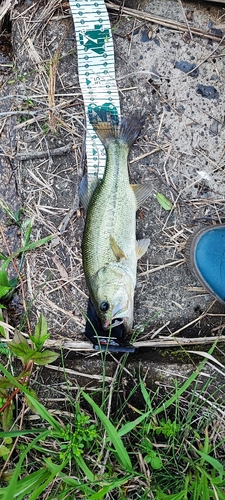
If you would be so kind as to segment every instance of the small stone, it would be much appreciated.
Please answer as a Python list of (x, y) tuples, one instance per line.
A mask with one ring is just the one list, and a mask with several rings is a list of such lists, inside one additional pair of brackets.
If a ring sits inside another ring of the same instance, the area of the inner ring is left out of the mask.
[(186, 17), (189, 21), (192, 21), (193, 19), (193, 15), (194, 11), (189, 9), (186, 9), (185, 13)]
[(149, 33), (149, 31), (145, 30), (143, 32), (142, 30), (141, 37), (141, 42), (149, 42), (150, 40), (148, 35)]
[(194, 78), (195, 78), (199, 75), (199, 71), (195, 64), (192, 64), (186, 61), (180, 61), (175, 63), (175, 68), (176, 68), (185, 73), (189, 73), (189, 77), (190, 76)]
[(212, 86), (208, 86), (200, 84), (199, 84), (196, 89), (197, 94), (199, 94), (203, 97), (211, 100), (212, 99), (219, 99), (219, 93), (216, 89), (216, 88)]
[(211, 124), (210, 125), (209, 133), (212, 135), (217, 135), (218, 133), (218, 121), (214, 119), (213, 119)]

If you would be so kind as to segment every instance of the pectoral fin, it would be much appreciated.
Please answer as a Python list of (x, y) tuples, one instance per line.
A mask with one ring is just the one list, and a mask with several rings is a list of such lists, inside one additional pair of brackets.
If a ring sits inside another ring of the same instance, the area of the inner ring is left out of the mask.
[(137, 260), (141, 258), (146, 252), (150, 243), (150, 239), (143, 239), (136, 241), (136, 252)]
[(150, 185), (146, 184), (140, 185), (142, 184), (132, 184), (131, 187), (135, 195), (136, 198), (137, 210), (150, 195), (151, 194)]
[(110, 243), (112, 250), (118, 261), (123, 258), (127, 258), (126, 256), (119, 246), (116, 242), (114, 238), (110, 234)]

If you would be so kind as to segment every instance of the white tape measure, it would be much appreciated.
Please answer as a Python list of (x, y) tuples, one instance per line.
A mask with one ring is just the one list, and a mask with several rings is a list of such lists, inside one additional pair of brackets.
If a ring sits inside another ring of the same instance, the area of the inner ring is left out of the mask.
[(86, 143), (87, 165), (88, 178), (93, 176), (103, 177), (105, 165), (105, 149), (96, 135), (88, 119), (88, 110), (97, 108), (109, 110), (120, 117), (120, 109), (119, 96), (115, 78), (114, 53), (113, 43), (110, 24), (104, 0), (82, 0), (80, 1), (70, 0), (70, 6), (73, 17), (75, 28), (78, 58), (78, 68), (79, 80), (84, 100), (87, 123)]

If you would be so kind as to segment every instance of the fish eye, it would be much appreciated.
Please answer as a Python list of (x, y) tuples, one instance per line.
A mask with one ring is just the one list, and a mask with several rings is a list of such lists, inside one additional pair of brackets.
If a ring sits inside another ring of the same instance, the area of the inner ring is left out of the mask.
[(106, 312), (109, 308), (109, 303), (107, 301), (103, 301), (99, 303), (99, 308), (102, 312)]

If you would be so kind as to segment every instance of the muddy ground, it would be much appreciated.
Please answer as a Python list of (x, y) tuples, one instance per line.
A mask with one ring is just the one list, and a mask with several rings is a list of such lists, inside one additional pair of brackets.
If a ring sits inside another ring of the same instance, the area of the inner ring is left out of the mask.
[[(130, 155), (130, 176), (133, 183), (147, 182), (151, 184), (151, 195), (137, 214), (137, 238), (150, 237), (151, 242), (148, 252), (138, 263), (138, 278), (135, 298), (134, 323), (139, 329), (138, 341), (147, 340), (160, 329), (160, 337), (177, 334), (189, 337), (212, 336), (223, 333), (225, 308), (215, 301), (200, 285), (191, 271), (186, 260), (185, 250), (188, 239), (198, 228), (225, 222), (224, 201), (224, 104), (225, 48), (223, 36), (225, 9), (222, 5), (208, 2), (181, 2), (174, 0), (152, 0), (138, 3), (140, 13), (151, 13), (173, 21), (175, 25), (169, 28), (158, 23), (142, 19), (136, 10), (133, 16), (118, 11), (117, 7), (109, 8), (110, 19), (113, 30), (117, 82), (120, 93), (122, 112), (125, 116), (137, 109), (146, 115), (145, 126)], [(54, 0), (45, 5), (35, 1), (21, 2), (11, 10), (12, 56), (2, 64), (1, 113), (1, 197), (15, 209), (23, 205), (23, 219), (34, 217), (32, 237), (34, 241), (50, 234), (55, 235), (51, 243), (27, 254), (24, 280), (26, 297), (33, 326), (41, 312), (46, 317), (53, 342), (85, 340), (84, 333), (87, 292), (81, 261), (81, 243), (84, 224), (84, 214), (78, 198), (78, 184), (85, 166), (83, 143), (84, 106), (78, 80), (75, 35), (69, 4)], [(13, 326), (17, 326), (23, 306), (21, 297), (15, 296), (11, 305)], [(20, 234), (5, 225), (4, 232), (11, 251), (17, 247)], [(163, 194), (173, 203), (172, 211), (165, 211), (156, 200), (157, 191)], [(136, 2), (126, 1), (125, 7), (136, 8)], [(176, 29), (176, 21), (182, 22), (186, 29)], [(192, 27), (200, 29), (200, 36), (192, 34)]]

